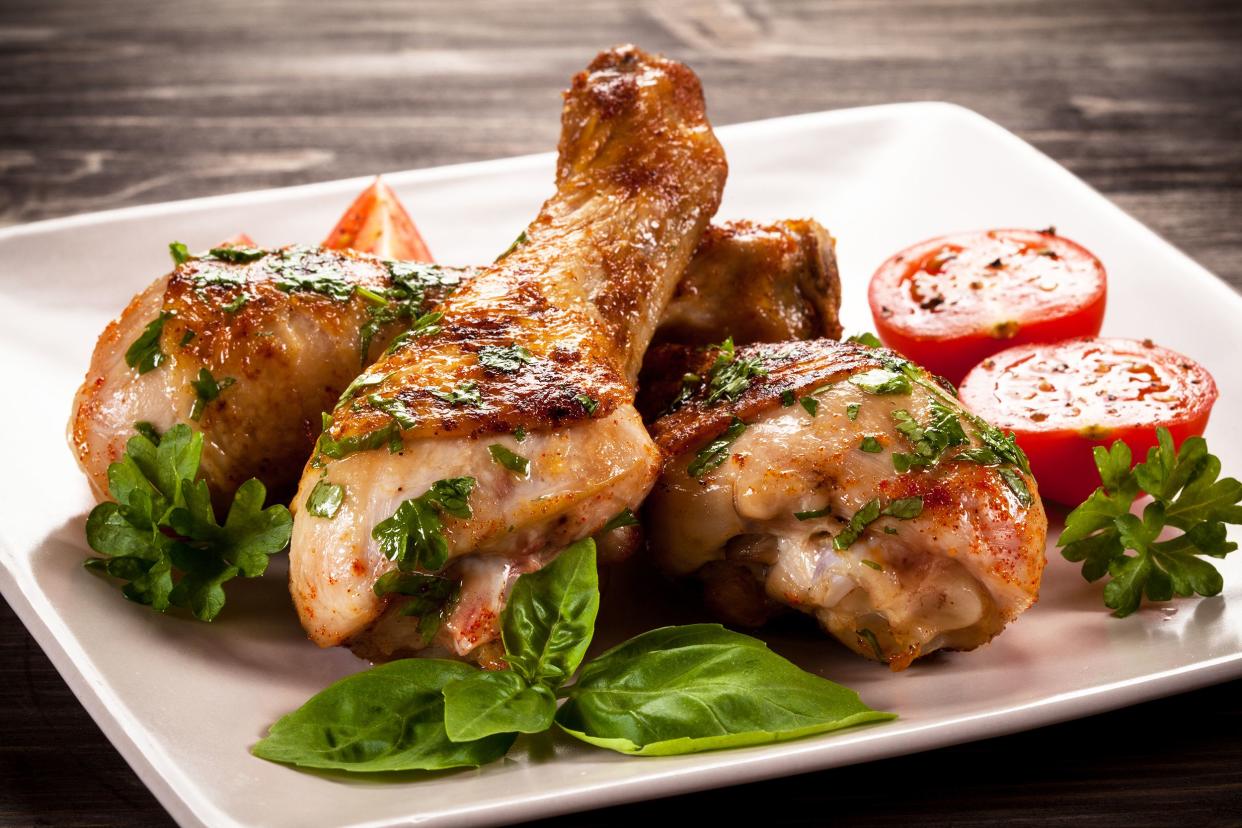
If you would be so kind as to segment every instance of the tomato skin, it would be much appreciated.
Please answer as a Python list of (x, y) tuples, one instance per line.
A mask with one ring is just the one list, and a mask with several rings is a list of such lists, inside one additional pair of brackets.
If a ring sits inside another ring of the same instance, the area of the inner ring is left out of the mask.
[(346, 211), (322, 244), (324, 248), (338, 250), (349, 249), (387, 259), (430, 263), (434, 262), (429, 250), (409, 215), (395, 194), (378, 176), (374, 182), (361, 193)]
[[(1145, 459), (1148, 450), (1157, 445), (1156, 428), (1166, 427), (1178, 446), (1188, 437), (1204, 434), (1217, 393), (1215, 382), (1203, 366), (1177, 353), (1145, 341), (1088, 337), (1041, 345), (1015, 346), (984, 360), (969, 373), (959, 388), (962, 404), (1002, 429), (1012, 432), (1027, 455), (1042, 497), (1069, 506), (1078, 506), (1100, 485), (1092, 449), (1121, 440), (1130, 447), (1134, 463)], [(1040, 370), (1038, 366), (1053, 366), (1052, 370)]]
[(1012, 346), (1098, 334), (1103, 321), (1107, 297), (1107, 279), (1102, 263), (1081, 245), (1047, 231), (998, 229), (937, 237), (911, 246), (891, 257), (875, 271), (867, 293), (877, 333), (885, 345), (955, 383), (984, 358)]

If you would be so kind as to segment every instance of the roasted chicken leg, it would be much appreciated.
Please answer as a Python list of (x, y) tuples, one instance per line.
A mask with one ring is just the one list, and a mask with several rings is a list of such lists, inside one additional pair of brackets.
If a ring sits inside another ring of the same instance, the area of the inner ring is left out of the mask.
[[(594, 533), (621, 510), (638, 506), (659, 473), (660, 455), (632, 404), (635, 378), (655, 326), (718, 203), (726, 174), (724, 155), (706, 120), (698, 79), (681, 64), (625, 47), (600, 54), (566, 94), (556, 190), (515, 249), (460, 287), (441, 306), (436, 330), (405, 337), (347, 390), (304, 473), (297, 497), (291, 555), (291, 588), (300, 617), (312, 640), (323, 646), (349, 644), (371, 657), (426, 647), (429, 637), (458, 656), (472, 653), (495, 637), (495, 610), (514, 573), (537, 567), (562, 546)], [(455, 576), (463, 585), (437, 634), (427, 627), (426, 580), (408, 594), (376, 594), (381, 577), (393, 571), (424, 579), (430, 574)], [(331, 492), (332, 510), (315, 509), (317, 491)]]
[(1036, 600), (1045, 557), (1046, 519), (1024, 456), (1012, 440), (966, 412), (953, 395), (927, 373), (887, 351), (827, 340), (749, 347), (733, 351), (664, 348), (652, 358), (665, 380), (653, 382), (649, 396), (676, 408), (654, 422), (652, 433), (670, 460), (645, 506), (645, 529), (657, 560), (672, 575), (698, 575), (704, 582), (706, 604), (728, 622), (756, 627), (784, 607), (812, 614), (826, 630), (856, 652), (901, 670), (916, 658), (940, 649), (968, 650), (985, 643)]

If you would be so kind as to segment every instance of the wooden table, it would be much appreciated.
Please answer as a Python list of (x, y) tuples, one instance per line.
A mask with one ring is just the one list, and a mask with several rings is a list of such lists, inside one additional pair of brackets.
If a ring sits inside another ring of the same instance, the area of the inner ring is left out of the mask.
[[(560, 87), (597, 49), (626, 39), (685, 60), (701, 73), (716, 124), (801, 112), (896, 101), (944, 99), (971, 107), (1025, 137), (1238, 288), (1242, 283), (1242, 8), (1233, 2), (979, 2), (862, 0), (818, 4), (695, 0), (622, 4), (583, 0), (571, 4), (435, 2), (387, 2), (6, 0), (0, 7), (0, 224), (121, 206), (547, 150), (557, 138)], [(899, 759), (563, 819), (558, 824), (633, 824), (691, 812), (709, 821), (762, 808), (767, 823), (1033, 825), (1239, 824), (1242, 820), (1242, 683), (1234, 683), (1070, 724)], [(9, 609), (0, 603), (0, 823), (18, 825), (168, 824), (168, 817), (98, 731)]]

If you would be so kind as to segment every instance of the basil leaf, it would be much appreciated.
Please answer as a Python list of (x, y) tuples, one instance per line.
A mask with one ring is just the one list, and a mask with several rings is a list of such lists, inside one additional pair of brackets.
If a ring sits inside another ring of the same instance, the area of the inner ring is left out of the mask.
[(585, 742), (624, 753), (640, 755), (670, 755), (782, 741), (895, 717), (865, 706), (855, 692), (804, 671), (772, 652), (760, 641), (711, 623), (657, 629), (634, 638), (591, 661), (570, 691), (567, 703), (557, 712), (556, 721), (569, 734)]
[(443, 687), (474, 673), (475, 669), (458, 662), (427, 659), (406, 659), (379, 666), (336, 682), (275, 723), (265, 737), (251, 748), (252, 754), (262, 759), (305, 767), (360, 772), (443, 769), (466, 766), (476, 767), (502, 758), (516, 736), (503, 734), (475, 741), (455, 743), (448, 739), (444, 722), (445, 711)]
[(506, 670), (497, 672), (476, 672), (466, 678), (446, 684), (443, 691), (445, 702), (445, 727), (449, 738), (455, 742), (466, 742), (504, 733), (539, 733), (551, 728), (556, 711), (556, 698), (549, 688), (540, 684), (530, 685), (519, 674)]
[(590, 643), (599, 606), (599, 596), (595, 545), (592, 539), (583, 539), (566, 548), (549, 564), (537, 572), (523, 575), (515, 582), (501, 620), (502, 637), (508, 662), (514, 671), (532, 683), (542, 683), (555, 690), (575, 672)]
[(344, 487), (321, 479), (314, 486), (305, 504), (309, 514), (317, 517), (330, 519), (334, 517), (342, 504), (344, 495)]

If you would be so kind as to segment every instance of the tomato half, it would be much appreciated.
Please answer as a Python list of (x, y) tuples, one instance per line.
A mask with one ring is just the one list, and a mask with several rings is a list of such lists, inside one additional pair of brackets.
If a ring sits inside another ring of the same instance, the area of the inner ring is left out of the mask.
[(394, 193), (379, 177), (356, 198), (323, 243), (322, 247), (338, 250), (349, 249), (389, 259), (432, 263), (434, 259), (409, 215)]
[(1148, 449), (1157, 444), (1155, 429), (1166, 426), (1178, 446), (1186, 437), (1203, 434), (1218, 391), (1206, 368), (1180, 354), (1145, 341), (1088, 337), (1053, 343), (1012, 347), (988, 358), (970, 372), (959, 388), (962, 404), (1002, 429), (1012, 431), (1028, 457), (1042, 496), (1070, 506), (1079, 504), (1100, 484), (1091, 448), (1121, 439), (1130, 446), (1135, 463), (1145, 458)]
[(869, 301), (877, 332), (885, 345), (956, 383), (983, 358), (1013, 345), (1098, 334), (1103, 320), (1106, 300), (1106, 273), (1100, 261), (1083, 247), (1049, 230), (998, 229), (945, 236), (927, 240), (901, 251), (882, 264), (870, 281)]

